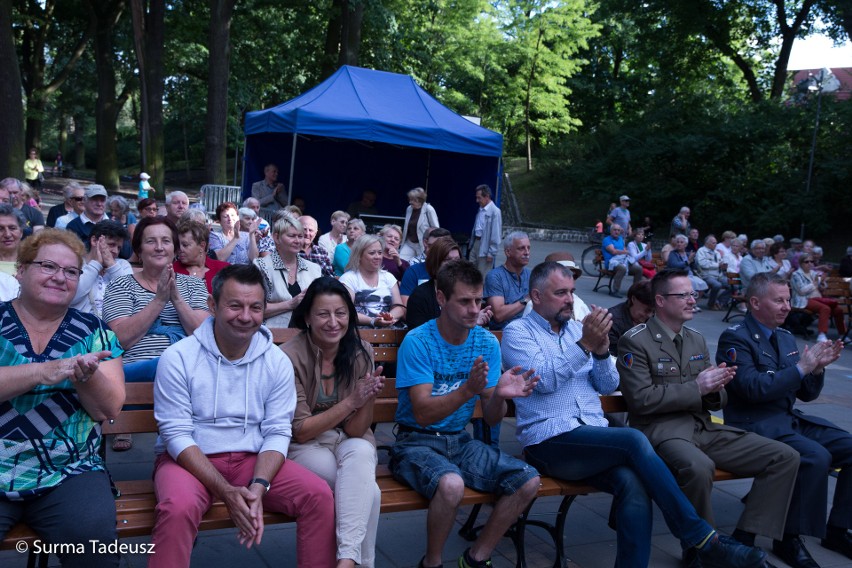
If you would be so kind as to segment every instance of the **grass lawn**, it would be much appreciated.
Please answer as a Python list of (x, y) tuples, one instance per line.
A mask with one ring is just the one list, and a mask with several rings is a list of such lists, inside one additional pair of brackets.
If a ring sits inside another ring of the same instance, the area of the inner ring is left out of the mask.
[(591, 199), (581, 197), (581, 192), (576, 188), (571, 187), (570, 181), (562, 178), (554, 170), (535, 169), (531, 172), (526, 172), (526, 160), (522, 157), (505, 158), (505, 164), (520, 211), (524, 223), (551, 225), (557, 227), (592, 227), (597, 219), (604, 220), (610, 202), (617, 198), (617, 194)]

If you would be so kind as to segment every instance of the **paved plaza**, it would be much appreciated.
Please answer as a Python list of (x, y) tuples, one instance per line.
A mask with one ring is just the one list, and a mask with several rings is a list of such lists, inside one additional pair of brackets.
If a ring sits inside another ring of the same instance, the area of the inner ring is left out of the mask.
[[(295, 567), (295, 524), (267, 526), (262, 545), (249, 550), (239, 547), (234, 529), (204, 532), (199, 535), (192, 559), (192, 566), (201, 568), (260, 567)], [(610, 568), (615, 563), (615, 533), (606, 525), (612, 498), (604, 493), (577, 497), (569, 513), (565, 534), (567, 566), (573, 568)], [(415, 568), (425, 549), (426, 511), (382, 515), (378, 532), (377, 568)], [(848, 430), (852, 430), (852, 347), (845, 349), (841, 359), (829, 368), (825, 387), (820, 398), (810, 403), (798, 403), (808, 412), (831, 420)], [(151, 475), (154, 435), (134, 435), (134, 448), (128, 452), (115, 454), (109, 450), (108, 463), (115, 479), (137, 479)], [(742, 509), (741, 499), (749, 490), (752, 480), (736, 480), (716, 483), (714, 493), (714, 506), (718, 527), (725, 532), (731, 532)], [(655, 568), (675, 568), (680, 566), (680, 544), (669, 532), (660, 513), (656, 511), (654, 522), (654, 538), (650, 567)], [(529, 528), (527, 535), (527, 563), (530, 568), (553, 567), (554, 548), (550, 537), (541, 529)], [(712, 356), (720, 334), (729, 324), (722, 322), (723, 313), (704, 310), (694, 318), (692, 326), (705, 335)], [(806, 536), (809, 549), (822, 568), (852, 567), (852, 561), (836, 553), (823, 549), (815, 539)], [(605, 294), (592, 292), (595, 279), (585, 275), (577, 280), (577, 292), (587, 303), (608, 307), (620, 301)], [(552, 251), (570, 250), (578, 259), (585, 245), (533, 241), (531, 267)], [(508, 538), (503, 540), (493, 556), (494, 568), (515, 567), (514, 547)], [(456, 566), (456, 560), (469, 543), (453, 532), (445, 549), (445, 567)], [(551, 522), (561, 501), (559, 497), (539, 499), (534, 508), (534, 515)], [(502, 447), (517, 455), (521, 450), (514, 437), (514, 420), (507, 420), (502, 431)], [(4, 550), (0, 555), (0, 567), (17, 568), (26, 566), (26, 555)], [(145, 556), (129, 555), (122, 559), (122, 567), (141, 567), (146, 565)], [(377, 435), (380, 444), (391, 441), (389, 425), (382, 425)], [(772, 545), (768, 539), (759, 536), (757, 544), (768, 550)], [(460, 511), (457, 521), (459, 528), (466, 518), (469, 508)], [(148, 542), (148, 538), (138, 538), (126, 542)], [(59, 566), (57, 559), (52, 556), (50, 566)], [(773, 557), (772, 562), (783, 567), (783, 562)], [(624, 289), (631, 281), (627, 277)], [(832, 478), (829, 490), (835, 486)]]

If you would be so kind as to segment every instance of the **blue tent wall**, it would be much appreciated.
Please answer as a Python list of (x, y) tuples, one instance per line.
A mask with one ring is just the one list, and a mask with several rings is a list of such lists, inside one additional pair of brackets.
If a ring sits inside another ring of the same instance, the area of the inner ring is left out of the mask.
[(474, 188), (484, 182), (495, 189), (498, 202), (502, 136), (472, 123), (443, 106), (421, 88), (408, 76), (347, 66), (342, 66), (332, 77), (296, 98), (269, 109), (247, 113), (246, 121), (246, 145), (243, 190), (247, 196), (252, 183), (263, 178), (263, 165), (273, 162), (279, 166), (279, 180), (289, 186), (294, 131), (299, 133), (293, 165), (293, 195), (306, 199), (308, 212), (319, 220), (321, 230), (327, 230), (329, 214), (359, 199), (362, 191), (369, 188), (378, 192), (377, 208), (382, 215), (403, 215), (407, 204), (406, 192), (413, 187), (426, 187), (429, 192), (429, 202), (436, 207), (442, 225), (453, 231), (466, 232), (470, 230), (475, 213)]
[[(428, 202), (436, 208), (441, 225), (454, 232), (470, 232), (477, 207), (474, 197), (476, 185), (484, 183), (494, 188), (499, 178), (500, 166), (498, 157), (477, 156), (376, 143), (318, 137), (298, 136), (293, 187), (293, 195), (305, 199), (308, 213), (318, 219), (322, 233), (328, 230), (331, 213), (338, 209), (345, 210), (350, 202), (359, 200), (363, 189), (374, 189), (378, 194), (376, 206), (380, 214), (402, 216), (408, 204), (406, 192), (415, 187), (427, 187)], [(244, 195), (248, 195), (251, 183), (262, 178), (263, 166), (271, 162), (279, 166), (279, 180), (287, 185), (290, 178), (290, 160), (293, 136), (289, 133), (255, 135), (248, 138), (246, 157), (246, 172), (257, 172), (246, 176)]]

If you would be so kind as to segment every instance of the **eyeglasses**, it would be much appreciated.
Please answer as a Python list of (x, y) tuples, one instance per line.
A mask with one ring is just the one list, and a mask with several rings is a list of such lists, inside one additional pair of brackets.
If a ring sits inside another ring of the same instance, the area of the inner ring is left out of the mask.
[(59, 270), (62, 270), (66, 278), (70, 280), (78, 280), (82, 272), (81, 270), (75, 267), (62, 267), (51, 261), (32, 261), (31, 264), (39, 265), (43, 273), (52, 276), (57, 274)]
[(674, 293), (660, 294), (665, 297), (675, 297), (681, 300), (687, 300), (690, 298), (694, 299), (698, 299), (699, 295), (698, 293), (693, 291), (693, 292)]
[(80, 197), (75, 196), (70, 198), (74, 201), (81, 202), (84, 200), (84, 197), (80, 196)]
[(799, 263), (801, 264), (812, 264), (815, 262), (812, 260), (804, 260)]

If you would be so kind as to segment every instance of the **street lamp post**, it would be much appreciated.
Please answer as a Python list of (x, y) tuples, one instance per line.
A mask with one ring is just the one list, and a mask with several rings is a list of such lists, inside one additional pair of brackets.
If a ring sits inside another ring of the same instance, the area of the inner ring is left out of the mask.
[[(811, 75), (802, 82), (808, 92), (817, 92), (817, 106), (815, 122), (810, 153), (805, 194), (806, 200), (810, 192), (819, 125), (821, 109), (821, 96), (823, 91), (830, 92), (837, 90), (839, 87), (839, 82), (833, 74), (828, 68), (822, 68), (817, 76)], [(803, 215), (801, 226), (800, 237), (804, 241), (805, 233), (805, 224)]]

